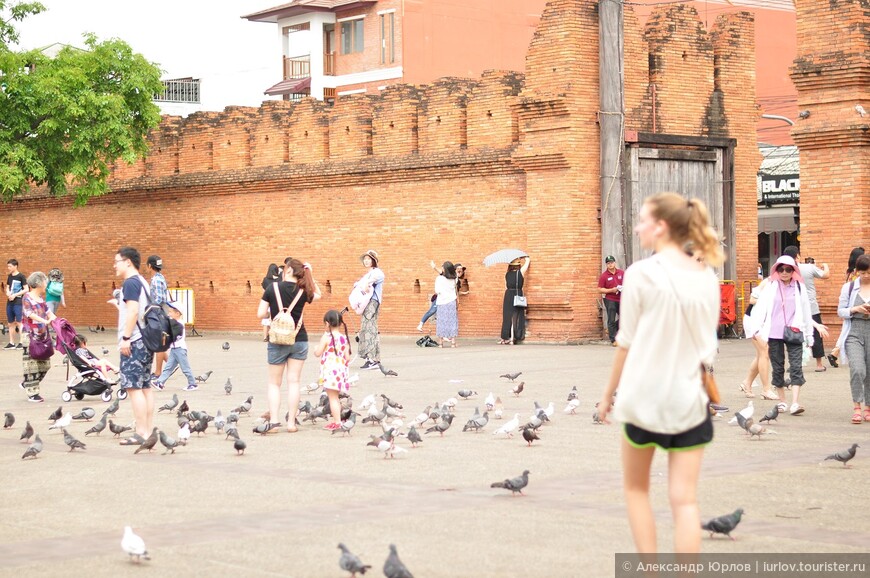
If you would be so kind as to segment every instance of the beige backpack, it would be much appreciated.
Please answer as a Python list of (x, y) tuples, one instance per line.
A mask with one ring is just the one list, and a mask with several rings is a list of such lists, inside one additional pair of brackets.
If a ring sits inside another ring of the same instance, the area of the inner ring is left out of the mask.
[(301, 288), (297, 288), (297, 293), (288, 309), (284, 309), (279, 290), (278, 283), (273, 283), (274, 290), (279, 309), (278, 313), (272, 320), (269, 329), (269, 339), (270, 343), (281, 345), (294, 345), (296, 337), (302, 325), (302, 316), (300, 316), (298, 326), (292, 317), (291, 312), (304, 292)]

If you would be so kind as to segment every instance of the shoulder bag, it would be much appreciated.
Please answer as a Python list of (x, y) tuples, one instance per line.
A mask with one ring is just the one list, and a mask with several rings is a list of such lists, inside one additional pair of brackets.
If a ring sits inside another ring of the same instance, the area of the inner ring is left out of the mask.
[(517, 285), (515, 290), (516, 294), (513, 299), (513, 303), (514, 307), (527, 308), (527, 298), (523, 295), (519, 295), (519, 277), (520, 273), (517, 269)]
[(294, 345), (296, 337), (302, 325), (302, 318), (301, 314), (298, 325), (293, 319), (291, 312), (304, 292), (297, 284), (297, 293), (290, 305), (288, 309), (284, 309), (279, 289), (278, 282), (273, 284), (276, 299), (279, 309), (278, 314), (272, 319), (269, 331), (269, 342), (278, 345)]
[(54, 350), (48, 331), (47, 326), (45, 332), (41, 333), (33, 333), (30, 337), (30, 341), (28, 349), (28, 353), (31, 359), (42, 361), (48, 360), (52, 357)]
[[(804, 335), (800, 329), (786, 324), (783, 329), (783, 340), (786, 344), (795, 345), (802, 345), (804, 342)], [(782, 283), (779, 287), (781, 298), (781, 303), (783, 311), (783, 318), (785, 323), (785, 315), (784, 296), (782, 292)], [(800, 285), (796, 283), (796, 294), (800, 294)], [(799, 307), (800, 305), (797, 298), (795, 300), (795, 308)]]

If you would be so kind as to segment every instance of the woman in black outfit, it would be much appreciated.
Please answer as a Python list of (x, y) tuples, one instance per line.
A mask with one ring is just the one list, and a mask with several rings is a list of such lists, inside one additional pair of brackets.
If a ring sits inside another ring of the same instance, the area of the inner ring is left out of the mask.
[(503, 320), (499, 344), (506, 344), (511, 345), (525, 338), (525, 308), (514, 306), (514, 296), (523, 296), (524, 275), (530, 265), (530, 257), (526, 256), (514, 260), (509, 265), (506, 275), (506, 289), (503, 302)]
[[(266, 275), (262, 281), (261, 285), (264, 291), (274, 283), (280, 281), (281, 277), (278, 265), (273, 263), (268, 266)], [(269, 329), (271, 320), (269, 318), (265, 318), (260, 321), (263, 327), (263, 341), (268, 342)]]

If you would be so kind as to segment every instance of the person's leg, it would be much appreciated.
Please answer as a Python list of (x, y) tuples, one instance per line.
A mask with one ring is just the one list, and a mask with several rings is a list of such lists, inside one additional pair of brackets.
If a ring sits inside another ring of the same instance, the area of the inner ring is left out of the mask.
[(784, 389), (785, 383), (784, 379), (785, 365), (785, 355), (784, 351), (785, 345), (781, 339), (768, 339), (768, 357), (772, 371), (772, 386), (776, 389), (777, 396), (784, 401)]
[(275, 423), (279, 423), (280, 419), (281, 387), (286, 366), (284, 363), (274, 365), (270, 364), (268, 367), (268, 375), (267, 394), (270, 416), (270, 422)]
[(700, 515), (696, 495), (699, 475), (703, 454), (703, 448), (669, 452), (669, 497), (674, 523), (674, 552), (678, 554), (685, 553), (696, 553), (700, 551), (701, 534), (698, 528)]
[[(654, 447), (635, 448), (623, 437), (622, 444), (622, 460), (624, 472), (624, 491), (628, 515), (633, 537), (638, 553), (655, 553), (657, 549), (655, 519), (649, 498), (650, 472), (651, 463), (654, 455)], [(698, 518), (695, 522), (697, 531)]]
[(753, 382), (758, 375), (758, 355), (757, 353), (750, 365), (746, 377), (740, 386), (740, 390), (744, 392), (748, 396), (752, 395)]
[(11, 349), (14, 345), (13, 339), (15, 318), (14, 317), (14, 310), (13, 303), (8, 300), (6, 306), (7, 326), (7, 330), (9, 338), (9, 342), (6, 348)]
[(432, 301), (429, 308), (426, 313), (422, 317), (420, 323), (418, 327), (421, 328), (430, 318), (436, 314), (437, 309), (437, 305), (435, 301)]
[(608, 299), (604, 299), (605, 310), (607, 315), (607, 322), (608, 336), (611, 343), (615, 341), (617, 330), (617, 319), (618, 303), (615, 302)]
[(156, 381), (158, 386), (161, 386), (165, 384), (175, 371), (179, 364), (177, 359), (173, 353), (170, 353), (169, 358), (167, 362), (163, 367), (162, 371), (159, 375)]
[(174, 357), (182, 372), (187, 378), (188, 385), (196, 385), (195, 377), (190, 366), (188, 356), (188, 352), (186, 349), (178, 348), (171, 349), (172, 354), (171, 358)]
[(326, 389), (327, 394), (333, 423), (339, 424), (341, 423), (340, 414), (341, 416), (341, 411), (339, 399), (339, 394), (338, 390)]
[(299, 383), (302, 370), (304, 363), (304, 359), (294, 359), (290, 358), (287, 362), (287, 377), (288, 393), (289, 415), (287, 426), (288, 430), (296, 428), (296, 419), (300, 398), (300, 392)]
[(844, 346), (845, 352), (849, 362), (850, 382), (851, 394), (855, 412), (860, 413), (862, 403), (866, 404), (870, 403), (870, 399), (865, 397), (866, 385), (870, 379), (868, 379), (868, 357), (870, 357), (870, 348), (866, 348), (856, 336), (847, 336)]
[(168, 352), (158, 352), (154, 354), (154, 365), (155, 369), (154, 374), (159, 376), (162, 372), (163, 367), (168, 358)]
[(792, 394), (792, 409), (799, 404), (799, 399), (801, 386), (805, 383), (802, 364), (803, 360), (803, 345), (799, 344), (787, 344), (786, 348), (789, 360), (789, 372)]
[(761, 382), (763, 395), (766, 393), (768, 397), (774, 397), (775, 393), (772, 391), (771, 382), (771, 367), (768, 349), (768, 343), (757, 338), (753, 338), (753, 343), (756, 349), (756, 357), (758, 369), (758, 376)]
[(127, 392), (135, 422), (135, 433), (143, 438), (147, 438), (151, 432), (148, 428), (147, 412), (148, 400), (145, 395), (145, 389), (139, 389), (127, 388)]
[[(820, 371), (824, 371), (824, 367), (822, 364), (823, 359), (825, 358), (823, 338), (814, 327), (813, 331), (814, 339), (814, 343), (812, 347), (812, 355), (816, 362), (816, 369)], [(822, 318), (820, 313), (812, 315), (812, 319), (818, 324), (822, 324)]]
[(864, 410), (863, 417), (865, 421), (870, 422), (870, 375), (865, 369), (870, 366), (870, 347), (865, 341), (862, 353), (863, 355), (865, 371), (865, 378), (863, 384), (863, 390), (861, 398), (864, 404)]
[(145, 408), (146, 428), (147, 435), (150, 435), (154, 425), (155, 397), (155, 390), (150, 387), (143, 390), (145, 402)]

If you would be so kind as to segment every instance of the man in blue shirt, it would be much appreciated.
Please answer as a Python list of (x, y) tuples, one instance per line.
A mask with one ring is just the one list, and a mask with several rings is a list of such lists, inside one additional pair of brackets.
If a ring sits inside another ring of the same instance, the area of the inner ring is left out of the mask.
[[(150, 282), (150, 296), (153, 303), (160, 305), (169, 301), (167, 284), (165, 278), (161, 272), (163, 267), (162, 259), (157, 255), (150, 255), (147, 260), (147, 266), (152, 275)], [(154, 371), (151, 377), (154, 381), (153, 385), (158, 389), (163, 389), (163, 384), (156, 379), (162, 374), (163, 365), (168, 358), (168, 352), (159, 352), (154, 354)]]

